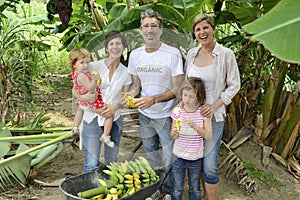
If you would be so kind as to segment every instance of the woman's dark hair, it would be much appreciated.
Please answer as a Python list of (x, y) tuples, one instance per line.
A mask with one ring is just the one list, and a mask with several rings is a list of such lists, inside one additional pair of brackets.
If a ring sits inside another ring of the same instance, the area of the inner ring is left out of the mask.
[(125, 49), (128, 46), (126, 41), (124, 37), (123, 37), (119, 31), (115, 30), (108, 32), (106, 36), (105, 37), (105, 49), (109, 48), (108, 47), (108, 43), (113, 39), (117, 38), (121, 38), (122, 44)]

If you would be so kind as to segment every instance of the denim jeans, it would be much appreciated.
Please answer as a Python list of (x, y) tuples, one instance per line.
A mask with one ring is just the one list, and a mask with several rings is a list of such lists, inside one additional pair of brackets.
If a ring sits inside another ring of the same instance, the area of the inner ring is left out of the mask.
[(187, 169), (188, 179), (188, 192), (189, 200), (197, 200), (201, 199), (200, 180), (200, 175), (202, 168), (203, 157), (196, 160), (188, 160), (176, 157), (173, 163), (172, 168), (172, 177), (173, 185), (172, 200), (181, 200), (182, 198), (185, 182), (184, 184), (186, 171)]
[[(103, 135), (104, 126), (99, 126), (97, 117), (89, 124), (83, 120), (83, 123), (82, 136), (84, 151), (84, 172), (88, 172), (97, 169), (99, 166), (99, 161), (101, 146), (102, 142), (98, 139)], [(104, 146), (104, 166), (108, 165), (109, 163), (113, 161), (117, 161), (117, 157), (119, 150), (120, 139), (122, 131), (122, 117), (120, 117), (120, 118), (113, 122), (112, 128), (110, 133), (111, 139), (115, 144), (114, 148), (111, 148), (105, 145)]]
[[(160, 166), (164, 166), (167, 171), (172, 163), (172, 157), (173, 141), (170, 135), (172, 121), (171, 117), (158, 119), (151, 119), (140, 113), (139, 115), (139, 119), (141, 136), (143, 144), (143, 148), (147, 159), (152, 167)], [(161, 191), (167, 194), (171, 194), (172, 188), (172, 183), (171, 174), (170, 172), (162, 186)], [(160, 156), (159, 149), (159, 143), (161, 144), (162, 150), (162, 156)]]
[(204, 181), (207, 183), (212, 184), (216, 184), (219, 182), (218, 165), (218, 157), (220, 146), (221, 141), (223, 133), (224, 121), (216, 122), (214, 116), (212, 119), (212, 138), (209, 140), (204, 139), (204, 154), (203, 163)]

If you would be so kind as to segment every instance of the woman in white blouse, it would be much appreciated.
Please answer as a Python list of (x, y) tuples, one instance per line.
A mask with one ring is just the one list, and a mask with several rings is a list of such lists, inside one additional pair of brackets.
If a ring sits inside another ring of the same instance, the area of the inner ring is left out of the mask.
[[(104, 144), (104, 166), (108, 166), (110, 162), (117, 161), (117, 158), (122, 130), (122, 123), (121, 110), (122, 106), (121, 101), (121, 92), (128, 92), (131, 84), (131, 76), (128, 74), (127, 69), (121, 62), (123, 50), (128, 45), (122, 35), (117, 31), (110, 31), (105, 38), (105, 49), (108, 53), (108, 57), (98, 61), (90, 62), (90, 71), (98, 71), (100, 75), (101, 81), (100, 89), (102, 93), (103, 100), (107, 106), (105, 108), (101, 116), (91, 111), (84, 111), (83, 120), (83, 125), (81, 133), (81, 138), (84, 150), (84, 172), (88, 172), (97, 169), (99, 166), (100, 149), (102, 143), (99, 139), (103, 133), (104, 123), (105, 117), (112, 116), (113, 114), (114, 120), (110, 134), (112, 140), (116, 145), (112, 148), (111, 148)], [(75, 96), (78, 98), (84, 100), (92, 100), (94, 98), (90, 96)]]
[(204, 81), (206, 88), (206, 104), (201, 108), (203, 116), (212, 116), (212, 125), (213, 135), (211, 140), (204, 140), (204, 152), (205, 152), (203, 164), (204, 193), (203, 200), (216, 200), (217, 198), (219, 177), (218, 172), (218, 153), (223, 132), (224, 121), (226, 114), (225, 106), (231, 103), (232, 98), (237, 94), (240, 88), (240, 77), (237, 63), (233, 51), (217, 43), (214, 39), (215, 26), (213, 16), (206, 14), (198, 14), (194, 19), (192, 26), (192, 29), (197, 40), (200, 44), (200, 46), (190, 49), (187, 55), (186, 66), (186, 77), (199, 77)]

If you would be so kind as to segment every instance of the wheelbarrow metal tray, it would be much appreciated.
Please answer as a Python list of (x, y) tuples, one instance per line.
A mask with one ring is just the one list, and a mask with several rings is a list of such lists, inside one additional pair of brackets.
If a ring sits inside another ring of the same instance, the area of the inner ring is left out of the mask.
[[(60, 184), (59, 188), (61, 192), (65, 194), (67, 198), (65, 199), (70, 200), (77, 200), (84, 199), (77, 196), (77, 193), (101, 186), (99, 182), (98, 181), (99, 178), (106, 180), (110, 177), (103, 173), (102, 168), (99, 168), (99, 169), (89, 172), (71, 177), (65, 180)], [(157, 171), (155, 172), (159, 175), (160, 179), (154, 183), (151, 184), (138, 190), (132, 194), (118, 199), (123, 200), (143, 200), (148, 197), (156, 191), (160, 186), (162, 182), (165, 178), (165, 174), (161, 171)]]

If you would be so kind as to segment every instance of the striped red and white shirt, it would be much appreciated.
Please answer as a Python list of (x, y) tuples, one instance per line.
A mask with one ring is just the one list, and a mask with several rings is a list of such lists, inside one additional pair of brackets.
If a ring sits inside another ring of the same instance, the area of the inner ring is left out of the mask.
[(173, 110), (171, 114), (172, 120), (181, 119), (179, 135), (177, 139), (175, 140), (173, 150), (173, 154), (183, 159), (190, 160), (196, 160), (203, 157), (203, 152), (204, 148), (203, 143), (203, 137), (200, 136), (194, 129), (189, 126), (184, 124), (183, 121), (184, 118), (188, 118), (192, 119), (193, 122), (202, 128), (203, 128), (204, 124), (205, 117), (201, 115), (201, 109), (199, 108), (193, 112), (188, 112), (182, 107), (177, 106)]

